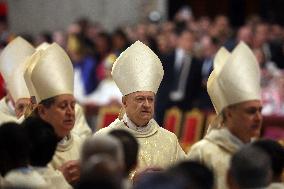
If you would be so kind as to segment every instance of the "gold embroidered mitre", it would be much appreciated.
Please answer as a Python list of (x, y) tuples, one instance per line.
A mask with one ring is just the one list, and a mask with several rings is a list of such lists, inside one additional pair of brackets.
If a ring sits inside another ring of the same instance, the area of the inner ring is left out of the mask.
[(164, 74), (162, 64), (160, 60), (156, 54), (147, 46), (139, 41), (137, 41), (129, 47), (123, 52), (120, 55), (116, 60), (112, 68), (112, 76), (115, 82), (123, 95), (126, 95), (134, 92), (141, 91), (151, 91), (156, 94)]

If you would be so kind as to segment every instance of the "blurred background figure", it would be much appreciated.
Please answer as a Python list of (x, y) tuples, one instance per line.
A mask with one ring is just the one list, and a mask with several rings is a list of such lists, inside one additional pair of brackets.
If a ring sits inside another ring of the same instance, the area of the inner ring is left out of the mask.
[(199, 92), (197, 107), (205, 111), (214, 111), (213, 105), (207, 92), (207, 81), (209, 76), (213, 69), (213, 63), (215, 55), (220, 47), (221, 44), (218, 38), (212, 37), (206, 35), (201, 38), (200, 44), (202, 51), (202, 58), (203, 60), (201, 70), (201, 78), (202, 78), (201, 82), (201, 86), (200, 93)]
[(228, 173), (227, 180), (228, 187), (231, 189), (235, 189), (256, 188), (266, 188), (270, 184), (271, 180), (271, 164), (269, 156), (263, 151), (255, 147), (251, 146), (246, 146), (241, 149), (235, 154), (232, 157)]
[(213, 189), (214, 187), (214, 176), (212, 171), (204, 165), (198, 162), (192, 161), (183, 161), (185, 162), (181, 162), (167, 170), (172, 176), (182, 180), (187, 183), (186, 184), (187, 188), (194, 189)]
[(101, 136), (92, 136), (87, 139), (86, 140), (83, 145), (80, 157), (81, 164), (84, 168), (84, 164), (87, 160), (93, 156), (101, 154), (105, 154), (108, 155), (115, 160), (118, 165), (119, 165), (121, 170), (125, 169), (124, 168), (124, 157), (122, 145), (119, 141), (119, 140), (112, 136), (108, 135), (105, 135)]
[(79, 182), (74, 188), (77, 189), (92, 189), (96, 188), (101, 189), (124, 189), (122, 186), (122, 174), (121, 170), (116, 161), (110, 156), (106, 154), (98, 154), (96, 155), (91, 157), (82, 165), (81, 178)]
[(121, 106), (121, 99), (122, 95), (117, 86), (112, 78), (111, 74), (112, 66), (117, 57), (115, 54), (109, 54), (105, 59), (103, 63), (102, 63), (104, 67), (104, 73), (105, 77), (104, 78), (99, 84), (96, 89), (92, 93), (85, 97), (86, 98), (80, 102), (83, 104), (92, 104), (99, 107), (102, 106), (112, 105), (112, 104), (116, 105)]
[(124, 31), (121, 29), (119, 28), (117, 29), (113, 32), (111, 37), (112, 45), (112, 52), (115, 53), (116, 56), (120, 56), (118, 55), (122, 52), (130, 45), (128, 37)]
[(50, 167), (48, 167), (48, 163), (51, 162), (56, 149), (58, 140), (54, 130), (50, 124), (46, 122), (39, 118), (33, 117), (28, 117), (22, 124), (24, 128), (28, 135), (30, 142), (31, 146), (29, 158), (29, 163), (34, 169), (37, 172), (42, 176), (48, 185), (52, 188), (61, 189), (59, 188), (66, 189), (70, 189), (73, 188), (69, 185), (60, 171), (56, 171)]
[(113, 136), (107, 135), (101, 136), (92, 136), (87, 139), (84, 143), (82, 147), (80, 161), (82, 174), (80, 180), (78, 184), (75, 188), (92, 188), (96, 186), (102, 188), (122, 188), (125, 168), (124, 159), (123, 147), (119, 140)]
[(256, 147), (266, 152), (270, 159), (272, 171), (272, 179), (271, 183), (268, 188), (270, 189), (277, 188), (283, 188), (284, 186), (283, 182), (282, 181), (282, 175), (284, 167), (284, 148), (278, 142), (268, 139), (264, 139), (262, 140), (256, 141), (252, 143), (252, 146)]
[(30, 152), (31, 143), (27, 134), (24, 128), (20, 127), (17, 123), (9, 122), (1, 125), (0, 130), (0, 138), (1, 142), (0, 147), (1, 154), (0, 161), (0, 169), (1, 167), (0, 174), (4, 177), (4, 181), (6, 181), (8, 186), (16, 187), (37, 188), (46, 188), (50, 186), (48, 184), (40, 174), (31, 167), (29, 165), (30, 156), (29, 152)]
[(120, 129), (116, 130), (114, 130), (109, 133), (112, 136), (116, 138), (121, 142), (123, 149), (124, 157), (124, 161), (125, 167), (123, 177), (123, 185), (125, 189), (129, 189), (132, 188), (132, 184), (129, 179), (133, 179), (133, 172), (136, 168), (138, 164), (138, 155), (139, 145), (137, 139), (130, 133), (124, 130)]
[(187, 187), (186, 183), (182, 180), (177, 178), (178, 177), (173, 177), (173, 176), (165, 172), (151, 172), (153, 173), (149, 173), (141, 177), (134, 185), (133, 189), (143, 189), (147, 188), (156, 189), (186, 189)]
[(161, 83), (161, 87), (157, 93), (156, 112), (156, 118), (158, 123), (162, 124), (164, 117), (165, 110), (171, 107), (175, 106), (185, 111), (190, 109), (197, 105), (197, 100), (201, 85), (201, 65), (200, 61), (196, 58), (194, 53), (195, 37), (193, 32), (185, 29), (180, 29), (183, 30), (178, 33), (178, 43), (176, 48), (169, 55), (163, 56), (161, 60), (163, 64), (165, 73), (165, 79)]
[(75, 35), (71, 35), (68, 40), (67, 47), (67, 51), (70, 56), (71, 59), (74, 66), (74, 86), (76, 89), (74, 94), (76, 99), (80, 102), (81, 101), (85, 98), (85, 96), (89, 94), (96, 89), (97, 86), (99, 81), (96, 77), (96, 72), (95, 74), (97, 64), (98, 64), (94, 57), (94, 54), (92, 54), (91, 50), (87, 47), (79, 37)]

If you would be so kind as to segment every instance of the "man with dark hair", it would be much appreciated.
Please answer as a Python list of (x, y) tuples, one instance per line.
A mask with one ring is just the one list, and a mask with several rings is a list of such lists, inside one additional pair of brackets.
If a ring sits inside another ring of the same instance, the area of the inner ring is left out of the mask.
[(29, 138), (31, 142), (30, 159), (30, 163), (32, 166), (36, 166), (40, 167), (45, 166), (51, 161), (55, 151), (57, 144), (57, 138), (55, 134), (54, 130), (50, 124), (38, 117), (28, 117), (22, 124), (27, 132)]
[(197, 98), (200, 91), (201, 81), (201, 63), (199, 59), (195, 56), (194, 51), (194, 45), (196, 40), (193, 32), (189, 30), (183, 29), (177, 33), (177, 45), (175, 49), (168, 55), (161, 58), (163, 66), (165, 72), (165, 76), (157, 93), (156, 110), (155, 114), (158, 124), (162, 125), (164, 117), (165, 111), (170, 108), (176, 106), (184, 111), (190, 110), (192, 108), (197, 105)]
[(198, 162), (194, 161), (184, 161), (170, 168), (168, 171), (174, 177), (180, 178), (181, 179), (185, 181), (187, 186), (191, 189), (213, 189), (214, 185), (214, 177), (213, 172), (204, 165)]
[(1, 154), (0, 159), (0, 172), (2, 176), (5, 176), (7, 172), (11, 171), (10, 170), (18, 168), (27, 166), (29, 161), (29, 154), (30, 144), (27, 136), (23, 129), (16, 123), (10, 122), (8, 123), (3, 124), (0, 128), (0, 150)]
[(270, 160), (269, 156), (263, 151), (250, 145), (244, 147), (236, 153), (233, 156), (230, 163), (230, 167), (227, 176), (227, 182), (229, 189), (234, 189), (263, 188), (267, 187), (269, 185), (271, 177)]
[(44, 50), (40, 50), (27, 59), (24, 75), (25, 81), (31, 95), (31, 99), (35, 101), (36, 105), (33, 111), (33, 115), (39, 117), (52, 125), (59, 141), (53, 158), (49, 165), (56, 170), (60, 170), (63, 174), (66, 180), (70, 183), (74, 183), (78, 181), (80, 173), (79, 170), (80, 170), (78, 161), (80, 153), (80, 147), (85, 138), (75, 133), (74, 130), (76, 123), (76, 112), (75, 108), (76, 102), (73, 94), (74, 82), (74, 76), (72, 63), (66, 52), (58, 44), (53, 43)]
[(266, 152), (269, 156), (271, 161), (272, 171), (272, 182), (270, 186), (267, 188), (284, 188), (284, 184), (281, 181), (281, 175), (283, 171), (284, 163), (284, 150), (282, 146), (277, 142), (269, 139), (262, 139), (251, 144), (254, 146)]
[(53, 128), (50, 124), (38, 117), (29, 117), (22, 123), (24, 128), (27, 132), (29, 138), (31, 142), (30, 159), (30, 165), (34, 167), (34, 168), (45, 180), (52, 188), (64, 189), (71, 188), (71, 187), (66, 181), (64, 177), (61, 172), (55, 170), (47, 166), (52, 159), (56, 149), (58, 140)]
[(213, 110), (213, 106), (209, 96), (207, 92), (207, 84), (208, 78), (213, 69), (213, 66), (214, 58), (217, 52), (220, 47), (220, 42), (217, 38), (206, 35), (201, 38), (200, 43), (201, 41), (202, 57), (203, 59), (201, 69), (201, 77), (202, 79), (200, 92), (198, 96), (198, 108), (199, 108), (206, 111), (211, 111)]
[(10, 186), (18, 186), (30, 188), (43, 188), (48, 186), (44, 179), (32, 168), (28, 166), (29, 160), (30, 140), (29, 142), (28, 136), (24, 129), (16, 123), (10, 122), (3, 124), (0, 128), (0, 172), (3, 177), (5, 182)]

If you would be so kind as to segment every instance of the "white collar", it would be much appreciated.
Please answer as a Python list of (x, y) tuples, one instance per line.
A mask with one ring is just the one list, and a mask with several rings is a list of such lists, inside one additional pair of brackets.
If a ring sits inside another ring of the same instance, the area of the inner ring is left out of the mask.
[(227, 134), (227, 135), (231, 141), (239, 146), (243, 146), (244, 144), (244, 142), (243, 142), (237, 137), (230, 132), (228, 128), (223, 128), (223, 132)]
[(66, 145), (69, 141), (70, 138), (68, 134), (67, 136), (66, 136), (59, 141), (58, 144), (61, 145)]
[(145, 126), (138, 126), (129, 119), (126, 113), (125, 113), (123, 117), (123, 121), (126, 126), (131, 129), (140, 133), (144, 133), (148, 132), (151, 127), (149, 124), (149, 123)]
[(224, 128), (217, 129), (213, 129), (205, 136), (205, 140), (206, 139), (222, 147), (228, 151), (232, 153), (234, 153), (243, 146), (244, 146), (244, 143), (238, 138), (231, 133), (227, 128), (223, 127)]
[(178, 48), (177, 47), (176, 52), (178, 55), (179, 56), (183, 57), (185, 54), (185, 53), (184, 49), (180, 48)]

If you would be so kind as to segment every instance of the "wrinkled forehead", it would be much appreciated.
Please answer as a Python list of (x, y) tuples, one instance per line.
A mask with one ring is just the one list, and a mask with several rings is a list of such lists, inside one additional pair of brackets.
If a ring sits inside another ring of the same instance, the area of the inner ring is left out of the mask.
[(22, 98), (18, 99), (16, 103), (29, 103), (30, 102), (30, 98)]
[(250, 107), (258, 108), (262, 108), (262, 102), (259, 100), (248, 100), (250, 101), (246, 101), (235, 104), (230, 106), (230, 107), (245, 108), (252, 108)]
[(125, 96), (128, 97), (135, 97), (133, 98), (141, 96), (142, 97), (154, 97), (155, 95), (155, 93), (151, 91), (138, 91), (131, 93)]

